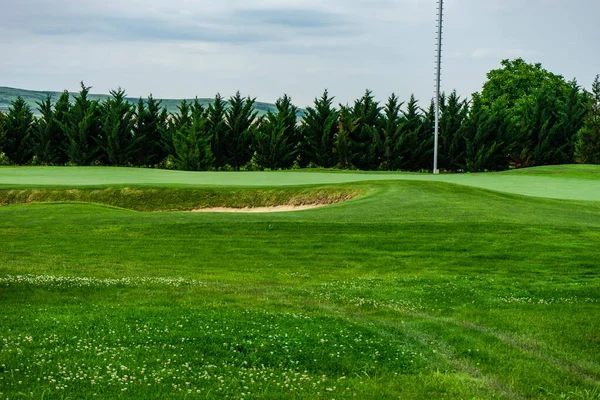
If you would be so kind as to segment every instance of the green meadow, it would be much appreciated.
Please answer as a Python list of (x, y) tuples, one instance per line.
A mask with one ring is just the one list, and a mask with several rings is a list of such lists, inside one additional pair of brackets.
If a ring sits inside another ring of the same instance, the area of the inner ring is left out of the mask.
[[(441, 175), (320, 171), (198, 173), (127, 168), (0, 167), (0, 399), (103, 399), (107, 398), (158, 399), (320, 399), (600, 399), (600, 166), (555, 166), (487, 174)], [(334, 203), (310, 210), (275, 213), (203, 213), (179, 212), (221, 206), (235, 208)]]

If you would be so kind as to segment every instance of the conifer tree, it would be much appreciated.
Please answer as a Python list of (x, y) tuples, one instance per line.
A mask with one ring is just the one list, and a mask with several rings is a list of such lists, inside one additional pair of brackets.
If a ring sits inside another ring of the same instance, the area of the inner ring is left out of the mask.
[(432, 99), (427, 110), (423, 110), (424, 114), (421, 118), (421, 122), (417, 132), (417, 147), (415, 153), (415, 165), (417, 170), (427, 170), (431, 171), (433, 166), (434, 129), (435, 113), (435, 105), (433, 99)]
[(197, 171), (209, 170), (213, 166), (214, 158), (211, 149), (210, 138), (207, 129), (207, 112), (200, 103), (197, 98), (190, 106), (185, 100), (179, 105), (179, 114), (173, 117), (173, 123), (170, 129), (170, 146), (175, 166), (178, 170)]
[(100, 109), (101, 119), (101, 128), (100, 133), (96, 140), (100, 151), (100, 155), (107, 165), (118, 166), (122, 166), (130, 164), (134, 161), (136, 153), (139, 151), (138, 144), (141, 138), (134, 136), (134, 108), (126, 99), (126, 94), (120, 87), (119, 89), (110, 91), (110, 96), (102, 105)]
[(596, 76), (592, 86), (592, 91), (591, 100), (588, 104), (588, 111), (585, 117), (583, 126), (578, 133), (577, 137), (576, 152), (576, 156), (577, 162), (587, 164), (600, 164), (600, 76)]
[(406, 170), (419, 170), (426, 167), (422, 166), (426, 159), (430, 159), (430, 155), (432, 151), (433, 142), (429, 143), (432, 137), (424, 135), (425, 128), (430, 129), (430, 127), (425, 127), (423, 123), (423, 115), (418, 105), (418, 102), (412, 94), (406, 106), (406, 110), (403, 114), (403, 123), (401, 127), (401, 137), (405, 147), (401, 151), (402, 158), (400, 164), (399, 169)]
[(1, 110), (0, 113), (0, 154), (4, 154), (4, 147), (6, 139), (6, 133), (4, 127), (6, 119), (6, 114), (4, 114)]
[(460, 168), (464, 155), (464, 141), (462, 138), (461, 126), (462, 127), (467, 115), (467, 105), (466, 101), (462, 101), (455, 90), (446, 98), (443, 94), (440, 100), (440, 108), (441, 114), (440, 118), (439, 143), (439, 166), (444, 169), (455, 170)]
[(162, 137), (167, 128), (167, 116), (166, 111), (161, 105), (162, 102), (154, 99), (150, 94), (146, 101), (140, 98), (138, 101), (134, 118), (134, 137), (140, 140), (138, 146), (139, 150), (135, 159), (134, 163), (139, 166), (146, 165), (156, 165), (169, 154), (162, 144)]
[(57, 153), (58, 158), (56, 162), (59, 165), (63, 165), (68, 162), (68, 157), (65, 150), (68, 148), (68, 138), (64, 128), (68, 123), (69, 116), (71, 108), (69, 92), (65, 90), (61, 93), (53, 107), (53, 116), (57, 129), (58, 140)]
[(67, 143), (65, 151), (68, 158), (69, 162), (75, 165), (90, 165), (97, 157), (98, 150), (96, 142), (100, 128), (100, 124), (99, 105), (97, 101), (93, 101), (88, 98), (90, 87), (86, 87), (81, 81), (81, 90), (78, 96), (75, 96), (75, 102), (70, 108), (66, 123), (59, 123), (67, 138)]
[(4, 124), (5, 136), (4, 151), (7, 157), (15, 164), (26, 164), (31, 158), (31, 145), (34, 122), (34, 118), (30, 108), (23, 98), (19, 96), (11, 102)]
[(578, 138), (578, 133), (583, 126), (585, 118), (587, 112), (588, 98), (584, 92), (578, 84), (576, 80), (572, 80), (569, 84), (569, 92), (564, 100), (563, 117), (561, 124), (562, 131), (560, 135), (568, 144), (559, 161), (560, 164), (569, 164), (575, 162), (575, 149)]
[(297, 154), (298, 137), (296, 121), (298, 111), (297, 107), (293, 105), (289, 96), (285, 95), (276, 101), (276, 113), (269, 111), (265, 117), (261, 120), (256, 131), (254, 145), (256, 153), (256, 160), (259, 166), (263, 168), (276, 169), (285, 169), (290, 168)]
[(383, 159), (379, 169), (386, 170), (397, 170), (401, 168), (404, 156), (403, 150), (408, 138), (404, 133), (403, 129), (405, 122), (400, 110), (403, 104), (394, 93), (389, 98), (387, 103), (383, 111), (383, 123), (382, 127), (383, 141)]
[(207, 115), (207, 129), (211, 138), (211, 144), (212, 152), (215, 158), (215, 168), (224, 168), (228, 161), (227, 150), (228, 138), (227, 136), (229, 132), (225, 119), (226, 115), (227, 104), (220, 94), (217, 94), (213, 103), (209, 105)]
[(360, 169), (367, 170), (374, 170), (378, 168), (381, 162), (383, 151), (383, 141), (381, 135), (381, 108), (378, 102), (375, 101), (371, 91), (367, 90), (361, 99), (356, 101), (352, 109), (357, 125), (350, 140), (351, 151), (354, 155), (353, 164)]
[(255, 122), (257, 119), (257, 112), (253, 108), (256, 99), (250, 98), (243, 98), (238, 91), (234, 96), (229, 99), (229, 107), (226, 112), (226, 124), (227, 128), (225, 149), (226, 151), (227, 164), (231, 165), (237, 171), (251, 160), (252, 156), (251, 146), (254, 135), (255, 127)]
[(338, 133), (335, 139), (335, 155), (337, 159), (337, 166), (341, 169), (346, 169), (353, 168), (352, 160), (356, 158), (352, 151), (352, 137), (355, 137), (359, 124), (358, 116), (356, 117), (351, 107), (340, 105), (339, 124)]
[(37, 102), (38, 110), (40, 117), (36, 119), (35, 126), (33, 130), (33, 154), (37, 159), (39, 163), (47, 165), (54, 165), (59, 163), (62, 143), (62, 133), (54, 115), (54, 109), (52, 105), (52, 99), (49, 94), (44, 101)]
[(302, 122), (302, 129), (308, 161), (314, 165), (326, 168), (330, 168), (336, 166), (336, 159), (334, 155), (335, 139), (338, 132), (339, 122), (339, 114), (336, 109), (332, 106), (334, 98), (329, 96), (326, 89), (320, 98), (315, 98), (314, 103), (314, 107), (307, 107), (305, 115)]

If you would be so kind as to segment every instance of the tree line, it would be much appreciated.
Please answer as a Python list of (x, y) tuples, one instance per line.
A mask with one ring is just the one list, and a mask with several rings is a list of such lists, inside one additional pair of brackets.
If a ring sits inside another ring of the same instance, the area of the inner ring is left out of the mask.
[[(431, 100), (424, 108), (413, 95), (404, 103), (393, 93), (385, 103), (378, 102), (369, 90), (352, 104), (337, 105), (326, 90), (299, 118), (299, 111), (287, 94), (276, 101), (275, 110), (259, 117), (254, 107), (255, 99), (237, 93), (228, 99), (217, 95), (211, 105), (203, 106), (197, 100), (180, 102), (177, 113), (169, 113), (151, 96), (132, 105), (122, 89), (111, 91), (109, 98), (101, 102), (89, 99), (89, 88), (82, 83), (80, 93), (73, 98), (66, 90), (54, 103), (50, 96), (37, 104), (38, 117), (21, 97), (12, 102), (7, 114), (0, 113), (0, 164), (143, 166), (195, 171), (208, 170), (253, 170), (313, 167), (370, 170), (394, 170), (419, 171), (432, 169), (434, 104)], [(501, 68), (491, 71), (481, 93), (474, 93), (469, 100), (463, 99), (455, 91), (440, 97), (439, 167), (448, 171), (494, 171), (517, 167), (575, 163), (600, 163), (600, 82), (597, 76), (589, 93), (575, 82), (544, 70), (540, 64), (528, 64), (521, 59), (503, 61)]]

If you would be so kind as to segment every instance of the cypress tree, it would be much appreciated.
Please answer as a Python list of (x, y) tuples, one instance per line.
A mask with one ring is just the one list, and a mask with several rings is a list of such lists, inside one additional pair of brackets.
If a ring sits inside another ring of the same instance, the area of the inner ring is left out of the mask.
[(307, 107), (306, 114), (303, 119), (302, 126), (303, 135), (308, 161), (314, 165), (326, 168), (330, 168), (336, 165), (336, 159), (334, 154), (335, 140), (339, 126), (339, 112), (332, 106), (334, 98), (329, 96), (326, 89), (320, 98), (315, 98), (314, 103), (314, 107)]
[(465, 149), (464, 141), (462, 138), (461, 128), (467, 116), (467, 105), (466, 101), (462, 101), (455, 90), (446, 98), (443, 94), (440, 100), (440, 111), (441, 111), (439, 131), (439, 166), (444, 169), (455, 170), (461, 167)]
[(68, 158), (69, 162), (75, 165), (89, 165), (96, 159), (98, 151), (96, 143), (100, 127), (99, 108), (98, 102), (89, 100), (88, 96), (90, 87), (86, 87), (81, 81), (81, 90), (78, 96), (75, 96), (75, 102), (70, 108), (67, 119), (67, 123), (59, 123), (67, 138), (67, 143), (65, 151)]
[(339, 126), (338, 133), (335, 139), (335, 155), (337, 159), (337, 166), (342, 169), (353, 168), (352, 161), (356, 156), (352, 153), (352, 139), (356, 134), (356, 130), (358, 129), (359, 123), (358, 117), (356, 117), (351, 107), (340, 105), (339, 122)]
[(227, 149), (226, 149), (229, 130), (225, 121), (227, 104), (220, 94), (217, 94), (213, 103), (209, 105), (207, 115), (207, 129), (211, 138), (211, 144), (212, 152), (215, 158), (215, 167), (219, 169), (225, 167), (228, 161), (227, 153)]
[(100, 155), (105, 161), (107, 165), (118, 166), (128, 165), (134, 161), (136, 153), (139, 151), (138, 144), (141, 138), (134, 136), (134, 108), (126, 99), (126, 94), (120, 87), (119, 89), (110, 91), (111, 97), (106, 100), (102, 105), (100, 111), (102, 123), (100, 133), (96, 140), (100, 151)]
[(50, 165), (58, 164), (60, 159), (62, 142), (62, 132), (56, 120), (51, 96), (48, 94), (45, 100), (37, 103), (38, 109), (40, 116), (36, 121), (33, 133), (33, 154), (41, 164)]
[(298, 136), (296, 123), (298, 108), (292, 104), (290, 96), (285, 95), (276, 101), (276, 113), (269, 111), (265, 117), (261, 120), (256, 131), (254, 146), (256, 153), (256, 160), (259, 166), (263, 168), (276, 169), (285, 169), (290, 168), (297, 154)]
[(383, 140), (381, 136), (381, 108), (378, 102), (375, 101), (371, 91), (367, 90), (361, 99), (357, 100), (352, 109), (357, 125), (350, 139), (351, 152), (354, 155), (352, 163), (360, 169), (367, 170), (374, 170), (378, 168), (381, 162), (383, 151)]
[(584, 120), (583, 126), (578, 133), (576, 145), (576, 156), (577, 162), (587, 164), (600, 164), (600, 76), (596, 76), (592, 86), (592, 93), (591, 100), (588, 104), (588, 110)]
[(141, 97), (138, 101), (134, 118), (134, 125), (133, 129), (134, 135), (139, 141), (138, 146), (139, 150), (135, 158), (134, 163), (139, 166), (148, 165), (155, 165), (162, 161), (169, 153), (162, 144), (163, 135), (167, 128), (167, 117), (166, 110), (161, 106), (162, 102), (154, 99), (150, 94), (145, 102)]
[(56, 164), (63, 165), (68, 162), (68, 157), (65, 150), (68, 148), (68, 138), (64, 128), (68, 124), (68, 120), (71, 108), (69, 92), (65, 90), (61, 94), (54, 105), (53, 112), (54, 121), (57, 127), (58, 143), (57, 153), (58, 158)]
[(174, 122), (171, 128), (170, 145), (175, 166), (178, 170), (197, 171), (209, 170), (213, 166), (214, 158), (211, 149), (210, 138), (207, 129), (207, 113), (197, 99), (190, 105), (184, 100), (179, 107), (180, 114), (173, 117)]
[(23, 98), (19, 96), (11, 102), (4, 124), (5, 136), (4, 151), (7, 157), (15, 164), (26, 164), (31, 158), (31, 145), (34, 122), (34, 118), (30, 108)]
[(243, 98), (238, 91), (234, 96), (229, 99), (229, 107), (226, 113), (226, 124), (227, 128), (225, 149), (226, 151), (227, 164), (231, 165), (237, 171), (251, 160), (252, 156), (251, 146), (254, 134), (255, 126), (255, 122), (257, 118), (257, 111), (252, 110), (256, 99), (247, 98)]
[(387, 170), (397, 170), (401, 168), (405, 154), (403, 152), (404, 147), (408, 138), (403, 129), (405, 122), (401, 114), (400, 110), (403, 104), (399, 102), (398, 97), (393, 93), (389, 98), (387, 103), (383, 111), (383, 124), (382, 128), (383, 138), (383, 160), (380, 169)]

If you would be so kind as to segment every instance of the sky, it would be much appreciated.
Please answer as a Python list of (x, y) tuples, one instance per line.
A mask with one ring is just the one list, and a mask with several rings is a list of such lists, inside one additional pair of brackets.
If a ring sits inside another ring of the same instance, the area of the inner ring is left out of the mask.
[[(213, 97), (217, 92), (227, 97), (237, 92), (271, 103), (286, 92), (298, 106), (306, 107), (327, 88), (340, 104), (350, 103), (369, 88), (382, 103), (393, 92), (406, 101), (412, 93), (422, 102), (428, 102), (433, 95), (437, 0), (212, 0), (0, 0), (0, 85), (35, 90), (77, 90), (82, 79), (97, 94), (121, 87), (131, 96), (146, 96), (151, 93), (158, 98)], [(600, 2), (596, 0), (445, 0), (442, 88), (448, 92), (454, 89), (464, 98), (480, 90), (490, 70), (499, 67), (502, 59), (522, 57), (529, 63), (540, 62), (547, 69), (568, 79), (576, 78), (582, 86), (589, 88), (594, 77), (600, 73), (600, 33), (595, 20), (600, 13)]]

